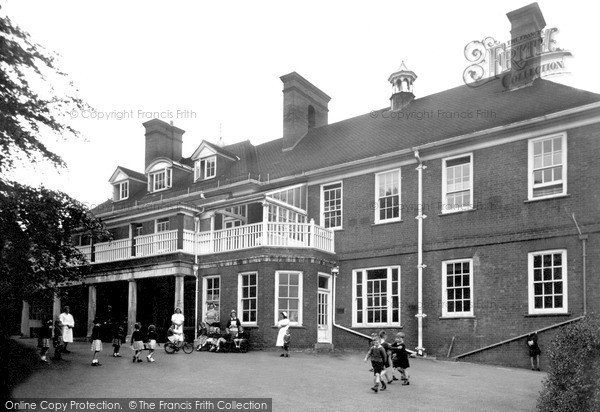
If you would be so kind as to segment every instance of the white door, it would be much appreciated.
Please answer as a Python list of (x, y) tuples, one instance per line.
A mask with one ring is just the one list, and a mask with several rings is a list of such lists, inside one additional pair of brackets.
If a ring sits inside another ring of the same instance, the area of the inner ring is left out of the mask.
[(331, 275), (319, 273), (318, 278), (317, 314), (318, 326), (318, 343), (332, 343), (332, 323), (331, 292)]

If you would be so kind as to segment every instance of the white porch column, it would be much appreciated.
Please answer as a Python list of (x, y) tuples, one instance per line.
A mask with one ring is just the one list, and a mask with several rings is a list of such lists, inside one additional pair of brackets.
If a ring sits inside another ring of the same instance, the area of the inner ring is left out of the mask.
[(130, 337), (133, 332), (135, 324), (137, 320), (137, 283), (135, 279), (130, 279), (128, 283), (128, 317), (127, 336)]
[(61, 304), (61, 300), (55, 293), (53, 303), (53, 312), (52, 310), (53, 321), (57, 320), (62, 311)]
[(22, 303), (21, 326), (20, 330), (23, 337), (30, 337), (29, 316), (30, 318), (30, 307), (29, 303), (23, 300)]
[(264, 246), (268, 246), (268, 217), (269, 219), (268, 211), (269, 205), (267, 201), (263, 201), (262, 204), (263, 208), (262, 229), (262, 240), (261, 245)]
[(175, 301), (174, 299), (175, 305), (174, 303), (175, 308), (180, 308), (182, 313), (183, 313), (184, 309), (184, 275), (180, 274), (176, 274), (178, 275), (175, 275)]
[(88, 320), (87, 337), (91, 337), (91, 332), (94, 325), (94, 320), (96, 316), (97, 304), (97, 290), (95, 285), (88, 285)]

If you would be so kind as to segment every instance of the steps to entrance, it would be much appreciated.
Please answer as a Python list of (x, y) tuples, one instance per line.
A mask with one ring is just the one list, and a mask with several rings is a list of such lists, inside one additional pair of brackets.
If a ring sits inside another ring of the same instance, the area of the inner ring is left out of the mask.
[(315, 351), (320, 352), (332, 352), (334, 349), (334, 345), (331, 343), (315, 343), (314, 347)]

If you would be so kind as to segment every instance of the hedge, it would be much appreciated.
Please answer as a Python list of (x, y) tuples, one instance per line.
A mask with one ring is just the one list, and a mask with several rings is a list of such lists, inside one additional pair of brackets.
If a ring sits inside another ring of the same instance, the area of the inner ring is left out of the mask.
[(563, 412), (600, 411), (600, 317), (596, 315), (590, 315), (579, 321), (562, 328), (553, 339), (551, 346), (544, 350), (549, 359), (549, 366), (548, 375), (543, 384), (544, 386), (537, 401), (537, 410), (541, 412)]

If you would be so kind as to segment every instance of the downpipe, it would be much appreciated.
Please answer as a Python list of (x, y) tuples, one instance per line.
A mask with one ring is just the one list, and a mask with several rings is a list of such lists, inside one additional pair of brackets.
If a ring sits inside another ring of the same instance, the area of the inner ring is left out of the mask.
[(423, 345), (423, 319), (427, 316), (423, 311), (423, 269), (427, 267), (423, 262), (423, 221), (427, 216), (423, 214), (423, 170), (427, 168), (423, 163), (419, 155), (419, 151), (415, 149), (414, 155), (418, 163), (418, 165), (416, 169), (418, 173), (418, 201), (417, 205), (418, 209), (418, 215), (415, 217), (418, 222), (418, 261), (417, 265), (418, 275), (418, 312), (415, 316), (418, 322), (418, 343), (416, 350), (418, 356), (425, 356), (425, 349)]

